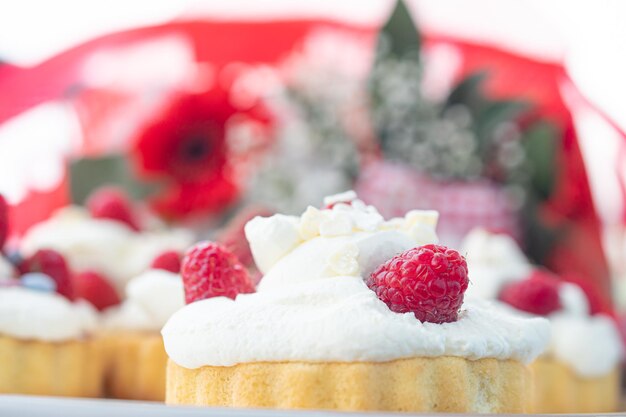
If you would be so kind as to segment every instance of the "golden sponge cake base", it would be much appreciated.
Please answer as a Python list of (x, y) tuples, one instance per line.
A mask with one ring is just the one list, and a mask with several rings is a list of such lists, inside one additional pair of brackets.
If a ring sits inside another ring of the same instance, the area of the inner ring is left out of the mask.
[(112, 398), (163, 402), (165, 398), (165, 381), (167, 358), (160, 333), (122, 331), (104, 335), (103, 339), (107, 354), (107, 363), (106, 386), (107, 395)]
[(600, 377), (587, 378), (577, 375), (568, 365), (550, 357), (543, 357), (536, 360), (531, 366), (534, 381), (533, 404), (533, 411), (537, 413), (595, 413), (614, 412), (619, 410), (620, 402), (620, 372), (617, 368), (608, 374)]
[(30, 340), (22, 340), (0, 335), (0, 393), (58, 396), (87, 397), (99, 397), (102, 393), (103, 356), (101, 348), (97, 341), (90, 339), (55, 343)]
[(530, 376), (524, 364), (509, 360), (484, 359), (474, 361), (456, 357), (441, 357), (429, 358), (417, 357), (386, 362), (351, 362), (325, 363), (303, 362), (244, 363), (229, 367), (206, 366), (198, 369), (186, 369), (169, 360), (167, 370), (166, 403), (205, 406), (260, 407), (288, 409), (324, 409), (356, 411), (463, 412), (486, 413), (525, 413), (530, 397)]

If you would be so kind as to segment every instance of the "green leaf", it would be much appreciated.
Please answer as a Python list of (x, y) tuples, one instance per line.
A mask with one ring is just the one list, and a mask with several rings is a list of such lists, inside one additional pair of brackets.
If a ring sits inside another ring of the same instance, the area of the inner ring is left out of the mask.
[(474, 125), (475, 132), (479, 139), (483, 141), (488, 140), (492, 135), (494, 129), (504, 122), (514, 120), (525, 110), (529, 107), (527, 103), (521, 101), (507, 100), (502, 100), (498, 101), (486, 101), (482, 109), (478, 113)]
[(72, 202), (76, 204), (83, 204), (92, 191), (102, 186), (109, 185), (113, 185), (124, 189), (133, 199), (143, 199), (152, 194), (158, 189), (158, 184), (141, 182), (137, 180), (133, 172), (127, 159), (119, 155), (111, 155), (98, 158), (82, 158), (71, 161), (69, 169)]
[(541, 121), (535, 123), (525, 131), (522, 139), (526, 154), (526, 159), (530, 169), (530, 185), (533, 191), (541, 200), (545, 200), (549, 198), (553, 192), (556, 180), (555, 167), (556, 169), (557, 141), (558, 135), (554, 125), (545, 121)]
[(421, 47), (421, 37), (414, 21), (404, 1), (398, 0), (388, 20), (381, 29), (378, 40), (377, 51), (377, 57), (380, 58), (390, 55), (398, 59), (404, 59), (409, 58), (419, 60), (419, 55)]
[(541, 220), (540, 208), (542, 203), (536, 200), (536, 197), (531, 197), (527, 201), (520, 213), (523, 233), (523, 241), (525, 244), (525, 252), (533, 263), (541, 265), (545, 264), (555, 246), (559, 244), (567, 235), (567, 228), (562, 225), (555, 227), (550, 227)]
[(482, 94), (482, 85), (488, 75), (487, 71), (480, 71), (469, 75), (455, 86), (448, 96), (444, 105), (444, 110), (458, 104), (465, 105), (470, 111), (483, 106), (485, 100)]

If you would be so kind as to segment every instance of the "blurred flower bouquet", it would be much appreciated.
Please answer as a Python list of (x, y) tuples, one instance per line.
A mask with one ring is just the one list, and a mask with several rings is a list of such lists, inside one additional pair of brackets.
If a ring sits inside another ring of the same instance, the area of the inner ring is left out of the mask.
[[(600, 242), (599, 229), (570, 114), (558, 90), (564, 76), (563, 69), (490, 48), (420, 34), (401, 0), (381, 30), (323, 21), (223, 22), (180, 22), (115, 34), (59, 56), (46, 67), (50, 98), (68, 100), (79, 118), (83, 139), (72, 157), (61, 191), (67, 189), (73, 203), (82, 203), (93, 188), (113, 183), (146, 202), (167, 221), (184, 222), (204, 234), (227, 242), (249, 261), (241, 225), (253, 215), (273, 211), (296, 212), (329, 194), (355, 188), (363, 199), (379, 207), (385, 216), (397, 216), (412, 208), (437, 209), (441, 214), (439, 234), (444, 242), (454, 245), (476, 225), (515, 236), (534, 260), (561, 272), (582, 274), (608, 290), (607, 270)], [(6, 85), (26, 98), (30, 80), (46, 78), (10, 69)], [(459, 62), (437, 61), (433, 50), (450, 50)], [(0, 108), (0, 121), (18, 110)], [(228, 46), (213, 39), (230, 39)]]
[[(520, 239), (524, 231), (534, 227), (537, 205), (550, 197), (554, 183), (554, 160), (558, 139), (556, 126), (537, 117), (527, 117), (532, 104), (519, 100), (497, 100), (488, 98), (481, 90), (488, 73), (474, 73), (461, 80), (440, 100), (425, 96), (424, 65), (419, 34), (403, 3), (399, 2), (390, 19), (380, 32), (371, 70), (363, 72), (359, 67), (351, 77), (336, 66), (339, 55), (322, 66), (319, 61), (293, 66), (283, 90), (283, 104), (294, 117), (284, 122), (290, 126), (284, 138), (270, 153), (268, 165), (255, 180), (250, 190), (253, 199), (280, 205), (280, 210), (295, 211), (319, 200), (320, 195), (354, 187), (362, 198), (378, 207), (385, 216), (399, 216), (412, 208), (437, 209), (441, 215), (439, 234), (445, 242), (455, 245), (473, 228), (479, 226), (508, 233)], [(344, 41), (347, 45), (335, 48), (337, 56), (358, 45)]]

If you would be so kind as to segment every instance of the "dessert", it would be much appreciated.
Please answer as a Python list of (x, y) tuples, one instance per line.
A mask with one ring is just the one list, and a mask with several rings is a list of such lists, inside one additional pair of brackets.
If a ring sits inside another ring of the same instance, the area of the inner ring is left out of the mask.
[(437, 214), (429, 211), (411, 211), (404, 217), (385, 221), (373, 207), (364, 205), (352, 192), (326, 199), (324, 210), (309, 207), (300, 217), (277, 215), (267, 218), (256, 217), (246, 225), (246, 232), (257, 267), (265, 274), (253, 294), (248, 279), (224, 249), (207, 242), (192, 249), (183, 260), (182, 273), (188, 305), (172, 315), (162, 331), (168, 357), (166, 403), (220, 406), (355, 410), (473, 412), (510, 413), (524, 411), (531, 392), (525, 364), (541, 353), (549, 337), (549, 324), (542, 318), (522, 318), (496, 309), (486, 302), (461, 303), (468, 281), (466, 263), (457, 252), (434, 244)]
[(122, 293), (127, 282), (147, 269), (155, 257), (168, 250), (183, 251), (194, 241), (190, 233), (181, 229), (148, 228), (140, 231), (116, 218), (96, 217), (102, 215), (102, 211), (98, 211), (93, 214), (84, 207), (70, 206), (59, 210), (49, 219), (32, 227), (27, 233), (21, 243), (21, 251), (27, 256), (42, 248), (47, 248), (56, 250), (65, 256), (74, 272), (79, 273), (87, 270), (97, 272), (111, 281), (118, 292)]
[[(623, 354), (622, 342), (613, 319), (590, 302), (595, 299), (587, 295), (579, 285), (563, 281), (549, 272), (532, 267), (512, 239), (504, 235), (495, 235), (482, 230), (475, 230), (466, 238), (464, 251), (467, 255), (468, 266), (474, 271), (483, 271), (475, 276), (467, 294), (502, 301), (502, 308), (523, 314), (547, 317), (551, 322), (552, 334), (548, 350), (532, 364), (534, 379), (533, 411), (540, 413), (565, 413), (610, 412), (618, 410), (620, 399), (619, 364)], [(489, 258), (484, 254), (498, 254)]]
[[(115, 398), (156, 401), (163, 401), (165, 397), (165, 373), (167, 358), (159, 331), (171, 315), (185, 304), (182, 283), (179, 274), (164, 269), (153, 268), (132, 279), (126, 287), (126, 298), (122, 304), (111, 307), (103, 312), (103, 330), (102, 334), (107, 358), (106, 384), (107, 394)], [(172, 266), (173, 256), (158, 256), (154, 263), (163, 266)]]
[(100, 346), (92, 336), (95, 329), (97, 317), (93, 307), (83, 300), (72, 301), (72, 290), (68, 283), (65, 264), (60, 256), (49, 251), (36, 253), (30, 260), (32, 266), (36, 263), (44, 268), (43, 272), (27, 272), (17, 279), (18, 273), (0, 253), (1, 274), (0, 279), (0, 393), (85, 397), (96, 397), (101, 395), (101, 385), (103, 366)]

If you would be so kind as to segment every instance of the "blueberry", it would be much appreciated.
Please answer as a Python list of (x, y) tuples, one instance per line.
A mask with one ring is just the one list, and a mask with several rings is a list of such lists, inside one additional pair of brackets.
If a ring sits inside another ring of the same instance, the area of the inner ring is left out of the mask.
[(39, 272), (31, 272), (25, 274), (21, 276), (21, 284), (25, 287), (33, 290), (49, 292), (55, 292), (57, 287), (55, 282), (49, 275)]

